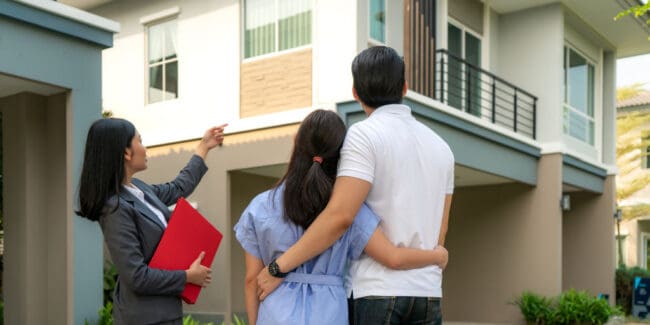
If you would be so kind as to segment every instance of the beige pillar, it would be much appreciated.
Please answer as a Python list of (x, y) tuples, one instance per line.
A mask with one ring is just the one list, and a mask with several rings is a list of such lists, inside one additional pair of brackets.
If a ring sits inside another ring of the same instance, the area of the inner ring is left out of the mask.
[(614, 278), (615, 262), (615, 235), (614, 230), (615, 224), (613, 216), (615, 209), (615, 176), (608, 176), (604, 183), (604, 190), (602, 194), (596, 194), (585, 192), (577, 192), (569, 193), (571, 198), (571, 210), (565, 213), (563, 219), (563, 290), (574, 288), (580, 290), (585, 290), (594, 295), (601, 293), (609, 294), (611, 304), (615, 302)]
[(5, 249), (3, 282), (6, 324), (66, 324), (67, 320), (68, 289), (71, 284), (67, 282), (68, 230), (70, 211), (67, 211), (68, 195), (66, 159), (66, 95), (47, 97), (23, 93), (0, 99), (0, 108), (3, 113), (3, 149), (4, 205)]
[(444, 321), (507, 323), (523, 321), (519, 311), (511, 302), (526, 289), (544, 295), (558, 295), (562, 288), (562, 216), (559, 204), (562, 185), (561, 176), (562, 158), (560, 154), (544, 155), (539, 161), (537, 186), (533, 187), (520, 184), (511, 184), (457, 188), (454, 194), (447, 238), (447, 247), (450, 253), (450, 261), (443, 278), (443, 317)]

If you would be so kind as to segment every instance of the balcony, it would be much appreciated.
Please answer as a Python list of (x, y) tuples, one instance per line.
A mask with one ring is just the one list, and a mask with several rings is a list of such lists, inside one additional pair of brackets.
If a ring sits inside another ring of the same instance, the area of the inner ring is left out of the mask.
[(435, 51), (433, 56), (420, 62), (407, 62), (407, 79), (412, 90), (437, 100), (471, 115), (532, 139), (536, 139), (536, 115), (537, 97), (505, 80), (448, 52), (445, 48)]

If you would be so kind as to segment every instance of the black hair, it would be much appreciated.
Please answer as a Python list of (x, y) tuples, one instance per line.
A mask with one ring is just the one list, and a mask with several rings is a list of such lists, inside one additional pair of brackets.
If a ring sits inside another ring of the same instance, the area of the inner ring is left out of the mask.
[[(295, 138), (295, 143), (287, 171), (278, 184), (285, 184), (283, 200), (284, 208), (284, 216), (297, 225), (307, 229), (328, 203), (336, 176), (339, 154), (346, 132), (346, 127), (336, 112), (324, 110), (316, 110), (308, 115), (302, 122)], [(317, 162), (321, 158), (322, 162)]]
[(366, 105), (372, 108), (377, 108), (384, 105), (401, 103), (402, 99), (402, 93), (405, 82), (405, 65), (403, 60), (394, 49), (384, 46), (375, 46), (364, 50), (356, 56), (352, 63), (351, 67), (353, 78), (353, 85), (361, 101)]
[[(120, 188), (125, 176), (125, 163), (124, 159), (125, 149), (131, 147), (131, 142), (136, 133), (134, 125), (127, 120), (114, 118), (106, 118), (95, 121), (91, 126), (87, 135), (83, 164), (79, 184), (79, 209), (75, 214), (97, 222), (106, 206), (108, 199), (120, 192)], [(117, 208), (116, 204), (113, 209)]]

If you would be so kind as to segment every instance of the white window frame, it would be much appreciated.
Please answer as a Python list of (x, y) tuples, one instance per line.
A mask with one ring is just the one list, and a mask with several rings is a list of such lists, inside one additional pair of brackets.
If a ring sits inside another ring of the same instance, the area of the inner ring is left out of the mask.
[[(596, 107), (597, 105), (596, 100), (597, 96), (596, 96), (598, 84), (597, 83), (597, 72), (598, 64), (596, 63), (587, 55), (574, 46), (565, 41), (563, 49), (563, 55), (565, 66), (563, 66), (563, 113), (562, 111), (563, 119), (563, 134), (568, 136), (587, 145), (594, 147), (596, 146), (596, 132), (597, 126), (596, 115)], [(593, 83), (592, 104), (593, 102), (592, 112), (594, 116), (590, 116), (578, 110), (567, 103), (566, 100), (570, 92), (568, 78), (568, 70), (570, 63), (569, 61), (570, 57), (570, 52), (564, 50), (566, 49), (571, 50), (582, 57), (587, 63), (593, 67)], [(588, 142), (590, 135), (587, 134), (587, 141), (572, 136), (569, 128), (565, 134), (564, 129), (564, 124), (569, 122), (564, 120), (564, 109), (568, 109), (570, 113), (574, 113), (587, 119), (587, 123), (592, 122), (593, 124), (593, 133), (591, 136), (593, 143)]]
[[(369, 47), (376, 46), (382, 46), (387, 44), (385, 40), (384, 42), (378, 40), (371, 37), (371, 26), (370, 21), (371, 23), (370, 10), (371, 0), (367, 0), (368, 16), (367, 14), (368, 39), (368, 43)], [(384, 36), (386, 39), (387, 29), (387, 21), (386, 21), (388, 6), (387, 0), (383, 0), (384, 4), (385, 15), (384, 18), (385, 19), (384, 24)]]
[(278, 11), (279, 6), (277, 4), (279, 0), (274, 0), (276, 13), (275, 17), (274, 51), (260, 55), (247, 58), (245, 57), (246, 53), (246, 0), (241, 3), (241, 11), (240, 15), (241, 21), (240, 27), (241, 27), (240, 33), (241, 37), (241, 45), (240, 52), (242, 63), (251, 62), (258, 60), (265, 59), (303, 50), (308, 49), (313, 47), (314, 39), (314, 26), (316, 5), (315, 0), (311, 0), (311, 28), (310, 43), (296, 47), (284, 50), (279, 50), (279, 22), (278, 18), (279, 14)]
[[(177, 98), (165, 99), (164, 94), (162, 100), (151, 103), (149, 100), (150, 82), (150, 68), (154, 66), (162, 65), (175, 62), (177, 63), (177, 72), (180, 80), (180, 65), (179, 61), (180, 53), (179, 54), (180, 46), (177, 46), (176, 50), (176, 56), (174, 59), (168, 60), (163, 59), (162, 61), (154, 64), (149, 64), (149, 29), (153, 26), (176, 20), (178, 26), (179, 11), (177, 7), (167, 10), (170, 13), (154, 14), (147, 17), (155, 17), (155, 19), (140, 18), (140, 22), (144, 24), (144, 45), (145, 51), (144, 55), (145, 79), (145, 94), (144, 99), (145, 105), (153, 105), (161, 103), (169, 102), (178, 100), (180, 98), (181, 90), (180, 81), (177, 80)], [(166, 88), (166, 69), (163, 68), (162, 83), (163, 81), (163, 92)], [(178, 45), (178, 29), (177, 31), (177, 45)], [(163, 37), (163, 48), (165, 48), (164, 39)]]
[(647, 269), (647, 261), (648, 247), (647, 243), (650, 238), (650, 233), (643, 232), (642, 231), (640, 236), (639, 236), (641, 240), (638, 259), (637, 263), (641, 268), (646, 269)]
[[(648, 163), (650, 160), (650, 156), (649, 158), (650, 153), (649, 148), (650, 150), (650, 145), (646, 145), (648, 146), (643, 146), (640, 148), (641, 152), (641, 163), (640, 168), (644, 170), (650, 170), (650, 167), (648, 167)], [(650, 139), (650, 134), (641, 134), (640, 140), (642, 144), (645, 141), (649, 141)]]
[[(483, 68), (483, 55), (484, 51), (483, 47), (484, 43), (483, 36), (478, 33), (450, 16), (448, 16), (447, 21), (448, 25), (452, 25), (457, 28), (461, 31), (461, 59), (466, 60), (466, 33), (468, 33), (475, 37), (479, 40), (481, 45), (480, 50), (481, 51), (479, 68)], [(461, 110), (466, 113), (466, 100), (462, 100), (460, 104), (462, 105)], [(466, 95), (466, 83), (462, 81), (461, 85), (462, 93)], [(465, 76), (465, 65), (463, 65), (461, 73)], [(444, 98), (442, 102), (448, 103), (448, 98)], [(447, 38), (447, 50), (449, 50), (449, 41)], [(447, 31), (446, 37), (448, 38), (449, 32)], [(443, 97), (446, 93), (448, 97), (448, 92), (444, 92)], [(482, 117), (482, 111), (478, 118)], [(484, 96), (480, 96), (481, 98)]]

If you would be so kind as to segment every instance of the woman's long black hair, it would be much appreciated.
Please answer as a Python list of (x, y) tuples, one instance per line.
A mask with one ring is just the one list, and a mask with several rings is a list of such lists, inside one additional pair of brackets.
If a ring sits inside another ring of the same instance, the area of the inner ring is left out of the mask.
[(124, 159), (125, 149), (131, 147), (131, 142), (136, 133), (134, 125), (127, 120), (114, 118), (108, 118), (95, 121), (90, 128), (87, 135), (83, 165), (79, 185), (79, 209), (75, 214), (94, 221), (99, 220), (109, 198), (119, 193), (121, 185), (125, 177), (125, 163)]
[[(295, 139), (295, 145), (289, 163), (287, 172), (278, 183), (285, 184), (283, 201), (285, 217), (294, 223), (306, 229), (326, 206), (330, 198), (336, 176), (339, 154), (346, 132), (346, 127), (338, 114), (332, 111), (316, 110), (308, 115), (302, 122)], [(318, 158), (322, 158), (322, 162), (318, 162)]]

